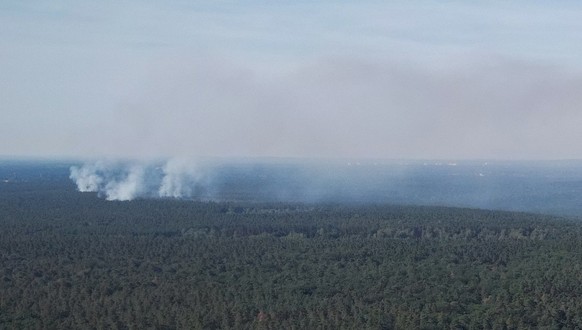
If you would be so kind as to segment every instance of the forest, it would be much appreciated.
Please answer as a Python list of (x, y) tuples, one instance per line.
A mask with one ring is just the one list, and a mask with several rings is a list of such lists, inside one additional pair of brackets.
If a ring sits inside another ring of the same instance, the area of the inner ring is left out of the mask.
[(404, 206), (384, 204), (284, 203), (264, 202), (208, 202), (167, 199), (139, 199), (127, 202), (107, 201), (92, 193), (78, 193), (71, 182), (50, 176), (41, 183), (31, 180), (0, 182), (0, 329), (7, 329), (455, 329), (582, 328), (582, 224), (579, 219), (529, 213), (429, 206)]

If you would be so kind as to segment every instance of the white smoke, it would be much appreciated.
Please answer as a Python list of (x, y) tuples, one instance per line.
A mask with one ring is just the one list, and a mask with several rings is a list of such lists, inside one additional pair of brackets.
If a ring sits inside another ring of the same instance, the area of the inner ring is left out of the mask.
[(171, 159), (163, 163), (138, 164), (98, 162), (85, 164), (80, 167), (72, 166), (70, 177), (76, 184), (79, 192), (95, 192), (109, 200), (127, 201), (142, 197), (179, 198), (191, 197), (204, 182), (204, 175), (200, 169), (193, 160), (185, 159)]
[(107, 200), (113, 200), (126, 201), (131, 200), (139, 196), (143, 189), (143, 183), (144, 169), (139, 166), (134, 166), (129, 169), (129, 171), (125, 177), (119, 181), (115, 180), (110, 181), (106, 184), (104, 189)]
[(101, 163), (97, 163), (95, 164), (91, 164), (85, 165), (80, 168), (75, 166), (71, 167), (70, 178), (77, 183), (77, 189), (81, 192), (98, 192), (103, 182), (103, 178), (98, 172), (100, 168)]
[(159, 190), (159, 197), (167, 197), (180, 198), (192, 196), (193, 191), (202, 178), (201, 172), (194, 166), (192, 162), (186, 159), (171, 159), (163, 166), (163, 178)]

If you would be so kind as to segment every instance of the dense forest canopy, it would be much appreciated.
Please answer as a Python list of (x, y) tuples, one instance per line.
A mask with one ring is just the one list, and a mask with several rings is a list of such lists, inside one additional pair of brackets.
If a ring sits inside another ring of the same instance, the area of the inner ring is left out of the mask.
[(166, 199), (139, 199), (129, 202), (107, 201), (92, 193), (78, 193), (67, 177), (56, 171), (40, 180), (35, 175), (1, 182), (0, 196), (0, 328), (123, 328), (127, 329), (222, 328), (366, 328), (370, 329), (439, 328), (561, 328), (582, 328), (582, 224), (578, 219), (528, 213), (428, 206), (404, 206), (380, 204), (297, 203), (238, 201), (207, 202)]

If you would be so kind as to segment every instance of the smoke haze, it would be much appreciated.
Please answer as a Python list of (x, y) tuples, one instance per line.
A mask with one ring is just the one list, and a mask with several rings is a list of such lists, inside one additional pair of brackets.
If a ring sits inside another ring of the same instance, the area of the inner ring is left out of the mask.
[(253, 160), (203, 160), (187, 158), (173, 158), (168, 160), (115, 162), (111, 161), (88, 162), (70, 169), (70, 177), (81, 192), (93, 192), (104, 199), (124, 201), (139, 198), (187, 199), (201, 201), (315, 203), (377, 203), (425, 205), (440, 205), (526, 211), (559, 214), (582, 214), (582, 161), (531, 162), (469, 161), (401, 161), (366, 160), (310, 161), (289, 159)]
[[(152, 2), (134, 1), (95, 3), (87, 0), (50, 2), (9, 0), (0, 4), (0, 96), (4, 123), (0, 130), (0, 155), (85, 158), (220, 157), (279, 157), (421, 159), (582, 159), (582, 59), (582, 5), (578, 2), (515, 1), (457, 2), (428, 1), (288, 2), (176, 1)], [(188, 193), (188, 187), (178, 185), (170, 164), (161, 194), (170, 196)], [(143, 187), (126, 185), (125, 178), (117, 178), (110, 189), (126, 195), (139, 194)], [(106, 187), (98, 178), (88, 176), (85, 188)], [(144, 176), (135, 169), (131, 176)]]
[[(500, 58), (492, 58), (442, 70), (404, 62), (398, 62), (330, 58), (284, 71), (271, 66), (266, 73), (257, 67), (249, 67), (218, 59), (181, 62), (177, 60), (170, 65), (160, 65), (142, 96), (129, 100), (111, 126), (103, 129), (114, 148), (107, 148), (121, 156), (140, 157), (186, 155), (232, 157), (335, 157), (411, 159), (439, 158), (553, 159), (582, 157), (582, 147), (572, 141), (582, 141), (582, 130), (577, 128), (582, 119), (578, 106), (582, 101), (582, 75), (578, 72), (565, 72), (561, 68)], [(103, 150), (97, 143), (92, 149)]]

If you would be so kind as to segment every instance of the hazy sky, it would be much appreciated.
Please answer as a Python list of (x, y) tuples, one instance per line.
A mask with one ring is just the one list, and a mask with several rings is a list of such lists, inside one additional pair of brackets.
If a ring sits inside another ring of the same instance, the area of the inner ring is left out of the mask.
[(483, 158), (530, 159), (582, 158), (582, 3), (575, 1), (246, 1), (27, 1), (5, 0), (0, 3), (0, 155), (61, 157), (140, 156), (252, 156), (402, 158)]

